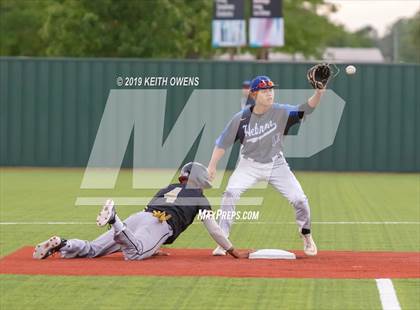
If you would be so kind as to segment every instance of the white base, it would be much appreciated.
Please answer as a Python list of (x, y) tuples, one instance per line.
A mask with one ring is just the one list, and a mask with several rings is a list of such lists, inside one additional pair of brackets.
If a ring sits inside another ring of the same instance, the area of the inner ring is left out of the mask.
[(286, 251), (278, 249), (261, 249), (249, 254), (249, 259), (296, 259), (296, 255), (293, 253)]

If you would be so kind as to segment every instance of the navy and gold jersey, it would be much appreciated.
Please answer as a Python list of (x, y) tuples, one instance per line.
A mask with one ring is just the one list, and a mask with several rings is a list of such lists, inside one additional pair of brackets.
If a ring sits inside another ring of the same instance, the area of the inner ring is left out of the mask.
[(199, 212), (199, 210), (212, 210), (208, 200), (204, 195), (202, 189), (185, 187), (188, 185), (186, 184), (172, 184), (157, 193), (147, 206), (145, 210), (146, 212), (161, 211), (171, 216), (167, 221), (173, 230), (173, 235), (166, 240), (165, 244), (171, 244), (187, 227), (193, 223), (194, 219)]

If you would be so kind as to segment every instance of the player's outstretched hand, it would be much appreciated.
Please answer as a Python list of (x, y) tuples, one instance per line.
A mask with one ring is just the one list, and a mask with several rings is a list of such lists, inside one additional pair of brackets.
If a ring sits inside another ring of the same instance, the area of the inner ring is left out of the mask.
[(249, 256), (250, 252), (248, 251), (244, 251), (237, 253), (239, 254), (238, 257), (235, 258), (247, 258), (245, 259), (249, 258)]
[(321, 95), (325, 93), (326, 89), (326, 87), (323, 88), (319, 89), (316, 89), (315, 91), (316, 93), (321, 94)]
[(242, 258), (248, 258), (250, 253), (252, 252), (250, 251), (239, 251), (235, 249), (233, 249), (229, 251), (226, 251), (235, 258), (239, 259)]
[(164, 252), (160, 250), (159, 250), (152, 255), (153, 256), (169, 256), (170, 254), (166, 252)]

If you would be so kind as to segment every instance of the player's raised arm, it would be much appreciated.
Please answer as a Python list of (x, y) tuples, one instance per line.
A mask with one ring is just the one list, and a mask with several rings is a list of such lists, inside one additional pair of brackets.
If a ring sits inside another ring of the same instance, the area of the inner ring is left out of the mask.
[(224, 249), (231, 255), (236, 258), (247, 258), (249, 257), (249, 253), (248, 251), (242, 252), (240, 252), (234, 248), (232, 244), (229, 239), (225, 237), (225, 235), (222, 230), (216, 222), (213, 216), (211, 215), (212, 216), (204, 217), (203, 219), (203, 223), (206, 228), (211, 236), (216, 242), (219, 245)]
[(307, 104), (312, 108), (316, 108), (317, 106), (320, 102), (322, 96), (325, 91), (325, 88), (321, 89), (316, 89), (314, 95), (313, 95), (308, 99)]
[(287, 123), (285, 127), (284, 133), (287, 134), (291, 126), (295, 124), (300, 122), (304, 117), (312, 113), (316, 107), (317, 107), (320, 102), (322, 96), (326, 89), (327, 88), (324, 88), (320, 89), (315, 89), (315, 91), (313, 95), (309, 98), (307, 102), (300, 105), (296, 108), (292, 108), (289, 113), (289, 117)]

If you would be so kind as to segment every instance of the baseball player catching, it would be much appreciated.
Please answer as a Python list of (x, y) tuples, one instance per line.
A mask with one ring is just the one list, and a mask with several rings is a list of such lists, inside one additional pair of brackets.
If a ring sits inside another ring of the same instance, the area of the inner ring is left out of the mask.
[[(295, 209), (296, 220), (304, 245), (304, 253), (309, 256), (317, 256), (317, 247), (311, 235), (310, 209), (307, 197), (304, 193), (300, 184), (290, 169), (283, 154), (283, 140), (291, 126), (299, 122), (314, 110), (319, 103), (328, 81), (329, 70), (324, 67), (312, 67), (308, 73), (308, 79), (316, 89), (314, 94), (306, 103), (296, 106), (274, 103), (274, 84), (268, 76), (257, 76), (251, 81), (250, 94), (255, 101), (255, 105), (247, 107), (233, 117), (217, 140), (208, 168), (211, 181), (215, 176), (217, 164), (224, 154), (226, 149), (232, 145), (236, 140), (240, 140), (242, 145), (238, 164), (230, 178), (222, 199), (221, 208), (224, 214), (231, 214), (235, 209), (235, 205), (242, 193), (259, 181), (267, 181), (285, 197)], [(229, 236), (233, 218), (228, 216), (220, 216), (219, 224), (226, 236)], [(225, 250), (219, 246), (213, 251), (213, 255), (226, 255)]]
[(216, 222), (211, 213), (211, 208), (207, 199), (203, 194), (203, 188), (210, 188), (211, 185), (206, 167), (196, 162), (192, 162), (185, 165), (181, 170), (179, 178), (180, 184), (172, 184), (158, 192), (143, 211), (132, 215), (122, 222), (116, 213), (114, 202), (108, 199), (97, 217), (97, 225), (101, 227), (108, 224), (113, 228), (92, 241), (87, 241), (76, 239), (67, 240), (54, 236), (36, 246), (33, 255), (33, 259), (43, 259), (57, 252), (64, 258), (87, 257), (91, 258), (104, 256), (121, 250), (126, 260), (141, 260), (159, 254), (159, 248), (164, 244), (171, 244), (191, 224), (200, 210), (209, 215), (203, 218), (203, 222), (209, 233), (220, 247), (235, 258), (245, 258), (249, 257), (249, 252), (240, 252), (235, 249)]

